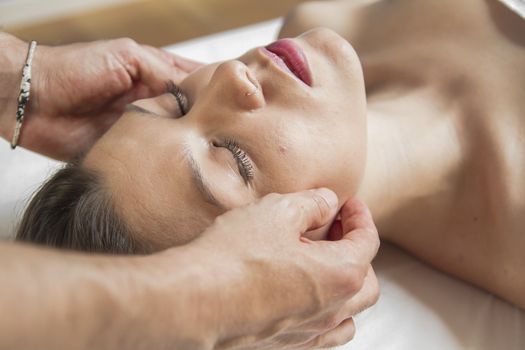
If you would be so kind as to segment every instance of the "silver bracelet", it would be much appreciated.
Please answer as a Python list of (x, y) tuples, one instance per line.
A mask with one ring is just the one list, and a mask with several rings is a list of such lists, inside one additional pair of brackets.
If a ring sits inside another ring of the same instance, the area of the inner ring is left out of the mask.
[(33, 40), (30, 44), (25, 64), (23, 68), (21, 85), (20, 86), (20, 92), (18, 98), (18, 103), (16, 117), (16, 123), (13, 136), (11, 143), (11, 148), (14, 149), (17, 147), (19, 139), (21, 129), (23, 124), (25, 112), (26, 107), (30, 97), (31, 77), (31, 69), (33, 57), (37, 46), (37, 42)]

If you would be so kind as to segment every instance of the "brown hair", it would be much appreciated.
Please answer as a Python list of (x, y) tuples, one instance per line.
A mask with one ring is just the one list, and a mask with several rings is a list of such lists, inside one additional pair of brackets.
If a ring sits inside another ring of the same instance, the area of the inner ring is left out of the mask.
[(40, 244), (53, 247), (100, 253), (128, 254), (137, 253), (137, 245), (130, 231), (113, 206), (109, 193), (103, 185), (99, 174), (82, 166), (80, 161), (74, 161), (60, 170), (53, 176), (35, 193), (26, 210), (17, 231), (16, 240)]

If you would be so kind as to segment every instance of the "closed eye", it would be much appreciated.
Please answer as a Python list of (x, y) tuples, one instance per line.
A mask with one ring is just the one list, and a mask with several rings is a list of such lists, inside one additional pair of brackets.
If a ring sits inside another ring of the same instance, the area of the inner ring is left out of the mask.
[(180, 113), (180, 117), (181, 117), (187, 114), (189, 110), (189, 104), (187, 96), (182, 89), (181, 87), (176, 84), (172, 81), (167, 82), (167, 93), (170, 93), (174, 97), (177, 102)]
[(254, 167), (252, 162), (250, 158), (246, 153), (239, 145), (234, 139), (228, 139), (221, 143), (212, 143), (216, 147), (223, 147), (229, 150), (237, 164), (239, 172), (243, 179), (246, 184), (251, 183), (254, 177)]
[(225, 145), (225, 147), (231, 152), (235, 159), (239, 168), (241, 175), (245, 181), (246, 184), (252, 181), (254, 176), (254, 171), (253, 164), (244, 150), (242, 150), (236, 141), (232, 139), (227, 139)]

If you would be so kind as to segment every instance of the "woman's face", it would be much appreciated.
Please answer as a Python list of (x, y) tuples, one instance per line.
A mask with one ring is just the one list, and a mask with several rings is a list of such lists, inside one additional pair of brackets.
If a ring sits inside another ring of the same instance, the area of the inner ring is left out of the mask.
[[(363, 174), (366, 152), (366, 107), (364, 85), (360, 63), (352, 47), (341, 37), (329, 30), (320, 29), (308, 32), (294, 39), (292, 43), (302, 50), (308, 63), (311, 79), (308, 85), (269, 56), (264, 48), (253, 49), (238, 59), (204, 66), (187, 77), (180, 86), (188, 98), (187, 114), (182, 117), (177, 100), (171, 92), (153, 99), (139, 101), (125, 112), (120, 120), (99, 140), (86, 157), (84, 165), (100, 171), (118, 210), (137, 235), (136, 239), (150, 249), (156, 250), (185, 243), (199, 235), (218, 215), (229, 209), (249, 203), (270, 192), (284, 193), (318, 187), (329, 187), (337, 193), (341, 203), (356, 193)], [(311, 238), (321, 238), (326, 229), (309, 234)]]

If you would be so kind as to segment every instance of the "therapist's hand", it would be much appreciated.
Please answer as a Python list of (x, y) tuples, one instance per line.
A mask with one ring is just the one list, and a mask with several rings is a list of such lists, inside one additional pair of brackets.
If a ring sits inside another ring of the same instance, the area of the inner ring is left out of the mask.
[(377, 233), (368, 210), (359, 201), (350, 201), (344, 205), (334, 229), (342, 238), (337, 241), (309, 241), (300, 235), (307, 230), (329, 223), (336, 213), (337, 200), (332, 192), (324, 190), (284, 195), (269, 195), (257, 203), (231, 211), (222, 216), (199, 238), (188, 244), (149, 255), (117, 256), (62, 252), (13, 243), (0, 244), (0, 273), (3, 283), (0, 295), (0, 310), (10, 317), (0, 317), (0, 349), (52, 350), (57, 349), (273, 349), (307, 349), (339, 345), (352, 339), (354, 332), (353, 315), (376, 302), (378, 294), (377, 282), (370, 263), (378, 247)]
[(121, 115), (126, 104), (139, 99), (155, 96), (165, 92), (168, 80), (178, 83), (190, 72), (198, 68), (200, 64), (169, 53), (163, 50), (139, 44), (130, 39), (112, 40), (53, 47), (38, 46), (33, 60), (31, 97), (27, 115), (20, 139), (20, 145), (56, 159), (66, 160), (88, 149)]
[(341, 239), (337, 241), (311, 241), (301, 236), (304, 232), (328, 224), (337, 214), (337, 198), (332, 191), (321, 189), (286, 195), (270, 194), (257, 203), (224, 214), (198, 239), (190, 245), (199, 248), (200, 253), (225, 264), (229, 268), (216, 274), (216, 280), (225, 282), (214, 294), (217, 305), (210, 308), (208, 313), (217, 315), (216, 324), (209, 326), (218, 331), (216, 349), (305, 349), (334, 346), (346, 343), (352, 339), (355, 331), (352, 316), (377, 302), (379, 290), (371, 262), (379, 246), (378, 234), (368, 209), (359, 201), (353, 200), (345, 204), (340, 213), (341, 220), (335, 224)]

